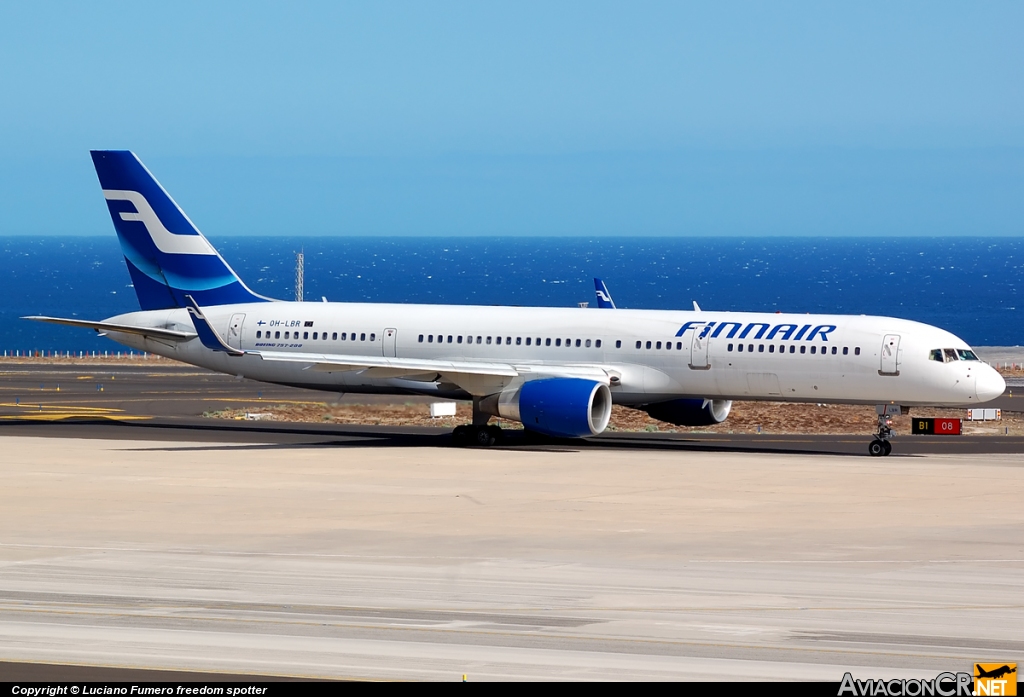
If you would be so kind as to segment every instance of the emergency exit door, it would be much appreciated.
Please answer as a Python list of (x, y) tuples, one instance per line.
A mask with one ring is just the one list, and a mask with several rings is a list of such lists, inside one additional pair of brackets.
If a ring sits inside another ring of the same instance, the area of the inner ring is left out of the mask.
[(881, 354), (879, 374), (895, 376), (899, 375), (899, 353), (900, 335), (885, 335), (881, 349)]
[(394, 328), (388, 328), (384, 330), (383, 341), (383, 357), (397, 357), (397, 330)]
[(242, 326), (244, 321), (245, 313), (236, 313), (231, 316), (229, 323), (227, 337), (227, 343), (232, 347), (238, 349), (242, 349), (241, 342)]

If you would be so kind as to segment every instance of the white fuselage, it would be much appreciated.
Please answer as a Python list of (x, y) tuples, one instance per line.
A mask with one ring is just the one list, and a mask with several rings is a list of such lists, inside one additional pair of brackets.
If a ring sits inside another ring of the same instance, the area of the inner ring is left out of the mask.
[[(885, 317), (828, 315), (387, 304), (267, 302), (203, 308), (213, 327), (235, 348), (258, 351), (428, 359), (503, 362), (525, 370), (561, 367), (598, 368), (614, 376), (609, 386), (615, 403), (637, 405), (685, 397), (719, 399), (951, 406), (972, 405), (995, 398), (1003, 391), (1004, 381), (992, 368), (977, 360), (936, 361), (928, 357), (933, 349), (970, 350), (964, 342), (945, 330), (916, 322)], [(266, 361), (255, 355), (233, 356), (205, 348), (198, 338), (178, 343), (107, 331), (119, 343), (195, 365), (255, 380), (338, 392), (418, 394), (465, 399), (471, 392), (450, 383), (417, 381), (403, 378), (369, 378), (360, 369), (325, 373), (300, 364)], [(193, 331), (186, 309), (128, 313), (108, 320), (124, 324)], [(474, 391), (478, 397), (495, 388), (490, 384)]]

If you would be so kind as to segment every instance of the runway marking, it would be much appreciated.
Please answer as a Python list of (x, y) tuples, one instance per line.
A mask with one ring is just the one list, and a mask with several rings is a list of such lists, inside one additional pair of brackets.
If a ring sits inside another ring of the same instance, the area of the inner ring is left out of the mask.
[(18, 410), (21, 413), (0, 415), (0, 419), (13, 420), (32, 420), (53, 421), (71, 418), (103, 418), (117, 420), (145, 420), (153, 417), (125, 414), (123, 410), (114, 408), (93, 406), (85, 407), (70, 406), (65, 404), (0, 403), (0, 408), (6, 407)]

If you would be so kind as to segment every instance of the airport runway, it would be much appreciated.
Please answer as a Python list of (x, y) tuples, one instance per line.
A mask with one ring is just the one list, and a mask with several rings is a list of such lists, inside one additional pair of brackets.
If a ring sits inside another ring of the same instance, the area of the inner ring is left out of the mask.
[[(584, 444), (523, 440), (487, 450), (450, 448), (446, 432), (434, 429), (216, 422), (195, 415), (267, 387), (187, 370), (53, 371), (61, 392), (36, 385), (40, 373), (4, 370), (2, 402), (35, 386), (35, 419), (17, 404), (0, 413), (0, 672), (51, 663), (113, 668), (354, 679), (647, 679), (839, 679), (847, 669), (857, 677), (933, 676), (941, 670), (966, 670), (974, 660), (1015, 661), (1024, 655), (1024, 514), (1016, 500), (1024, 480), (1021, 438), (899, 439), (895, 456), (882, 459), (860, 456), (864, 439), (623, 433)], [(70, 408), (119, 410), (66, 419)], [(282, 389), (273, 400), (309, 394)]]
[[(264, 384), (156, 360), (153, 365), (96, 366), (0, 364), (0, 434), (87, 438), (178, 439), (239, 443), (257, 441), (284, 445), (333, 446), (375, 443), (384, 446), (449, 447), (450, 428), (400, 427), (334, 424), (292, 424), (277, 422), (242, 422), (202, 417), (203, 412), (265, 404), (323, 402), (332, 400), (331, 394)], [(707, 433), (607, 433), (587, 441), (556, 441), (509, 430), (504, 446), (515, 449), (602, 449), (607, 448), (732, 451), (796, 452), (865, 455), (871, 435), (770, 435)], [(894, 439), (894, 455), (957, 453), (1024, 453), (1024, 436), (972, 436), (948, 437), (910, 436)], [(354, 395), (340, 398), (355, 403), (429, 403), (430, 398)], [(1024, 411), (1024, 396), (1014, 397), (1012, 386), (1003, 397), (985, 406)]]

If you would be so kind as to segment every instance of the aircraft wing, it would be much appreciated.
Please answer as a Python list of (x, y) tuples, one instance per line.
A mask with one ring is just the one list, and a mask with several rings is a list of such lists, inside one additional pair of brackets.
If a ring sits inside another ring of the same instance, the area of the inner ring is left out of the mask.
[(91, 321), (43, 316), (28, 316), (20, 318), (23, 319), (77, 327), (92, 328), (103, 335), (107, 331), (139, 335), (146, 337), (174, 341), (187, 341), (198, 336), (194, 333), (161, 328), (157, 328), (128, 325), (99, 321)]
[(258, 355), (262, 360), (296, 363), (308, 363), (313, 370), (325, 372), (362, 371), (369, 377), (388, 378), (415, 375), (450, 375), (455, 374), (503, 377), (515, 377), (520, 374), (512, 365), (505, 363), (399, 358), (371, 356), (282, 352), (268, 352), (249, 351), (245, 353)]

